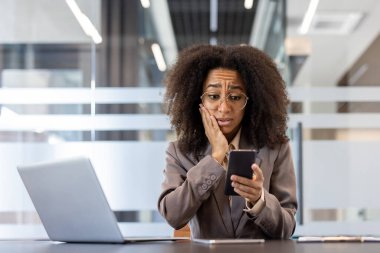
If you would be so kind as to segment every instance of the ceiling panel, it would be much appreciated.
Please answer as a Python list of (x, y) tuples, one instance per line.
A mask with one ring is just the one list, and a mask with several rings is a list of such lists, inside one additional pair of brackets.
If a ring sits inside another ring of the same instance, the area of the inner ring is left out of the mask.
[(248, 10), (244, 8), (244, 0), (217, 0), (217, 6), (218, 28), (216, 32), (210, 32), (210, 0), (168, 0), (168, 5), (178, 49), (180, 50), (191, 45), (198, 43), (209, 43), (212, 36), (216, 38), (218, 44), (232, 44), (249, 43), (250, 34), (253, 26), (258, 0), (254, 1), (254, 4), (252, 8)]

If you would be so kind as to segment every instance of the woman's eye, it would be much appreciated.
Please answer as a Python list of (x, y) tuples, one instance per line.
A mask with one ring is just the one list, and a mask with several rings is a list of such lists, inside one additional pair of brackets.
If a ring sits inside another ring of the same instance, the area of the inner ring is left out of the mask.
[(230, 94), (229, 96), (229, 100), (234, 101), (239, 101), (241, 99), (241, 95)]
[(215, 94), (208, 94), (208, 98), (211, 100), (219, 100), (220, 96), (221, 95)]

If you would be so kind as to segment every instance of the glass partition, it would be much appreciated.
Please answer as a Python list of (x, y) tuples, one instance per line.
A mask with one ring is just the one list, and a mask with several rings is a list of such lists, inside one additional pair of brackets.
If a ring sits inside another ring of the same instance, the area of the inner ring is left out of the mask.
[[(138, 1), (73, 1), (19, 0), (0, 2), (0, 10), (7, 10), (7, 14), (0, 16), (0, 114), (0, 220), (0, 238), (47, 237), (44, 229), (16, 170), (17, 165), (75, 156), (86, 156), (91, 159), (111, 207), (114, 211), (126, 235), (172, 235), (172, 230), (157, 213), (156, 209), (164, 165), (164, 153), (168, 140), (173, 136), (167, 117), (163, 114), (162, 101), (163, 88), (161, 82), (164, 72), (157, 67), (151, 47), (162, 39), (157, 36), (160, 28), (154, 20), (158, 18), (151, 8), (146, 10)], [(175, 45), (166, 44), (166, 60), (172, 51), (176, 52)], [(164, 3), (158, 8), (165, 9)]]
[[(300, 138), (295, 138), (295, 158), (302, 154), (302, 163), (297, 163), (300, 193), (300, 205), (296, 235), (335, 235), (339, 234), (354, 235), (360, 234), (365, 235), (379, 235), (378, 229), (380, 221), (380, 207), (377, 198), (380, 192), (377, 186), (378, 169), (380, 164), (375, 154), (379, 141), (380, 118), (377, 111), (371, 109), (365, 105), (375, 105), (379, 102), (380, 89), (376, 87), (290, 87), (289, 91), (294, 107), (293, 111), (290, 115), (290, 127), (296, 129), (300, 125), (302, 145), (296, 145)], [(355, 110), (342, 111), (341, 103), (350, 105), (356, 108)]]

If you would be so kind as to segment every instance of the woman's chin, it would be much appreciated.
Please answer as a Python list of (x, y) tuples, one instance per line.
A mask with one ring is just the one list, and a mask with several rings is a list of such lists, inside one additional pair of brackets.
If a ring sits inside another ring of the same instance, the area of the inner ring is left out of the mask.
[(219, 125), (219, 127), (221, 131), (225, 136), (230, 135), (232, 131), (231, 130), (230, 128), (226, 127), (220, 127)]
[(227, 138), (227, 140), (231, 138), (231, 134), (232, 135), (234, 134), (232, 130), (233, 129), (224, 129), (220, 128), (220, 129), (225, 137)]
[(223, 134), (227, 139), (229, 141), (231, 141), (235, 135), (236, 135), (237, 131), (233, 131), (235, 130), (230, 128), (226, 129), (228, 128), (221, 128), (223, 127), (220, 128)]

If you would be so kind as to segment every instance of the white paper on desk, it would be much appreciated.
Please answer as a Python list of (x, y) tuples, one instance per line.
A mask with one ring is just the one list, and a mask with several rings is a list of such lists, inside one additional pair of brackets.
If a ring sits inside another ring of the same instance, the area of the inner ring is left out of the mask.
[(380, 237), (362, 236), (302, 236), (304, 237), (299, 237), (297, 241), (300, 242), (380, 242)]
[(380, 237), (364, 236), (362, 238), (363, 242), (380, 242)]

